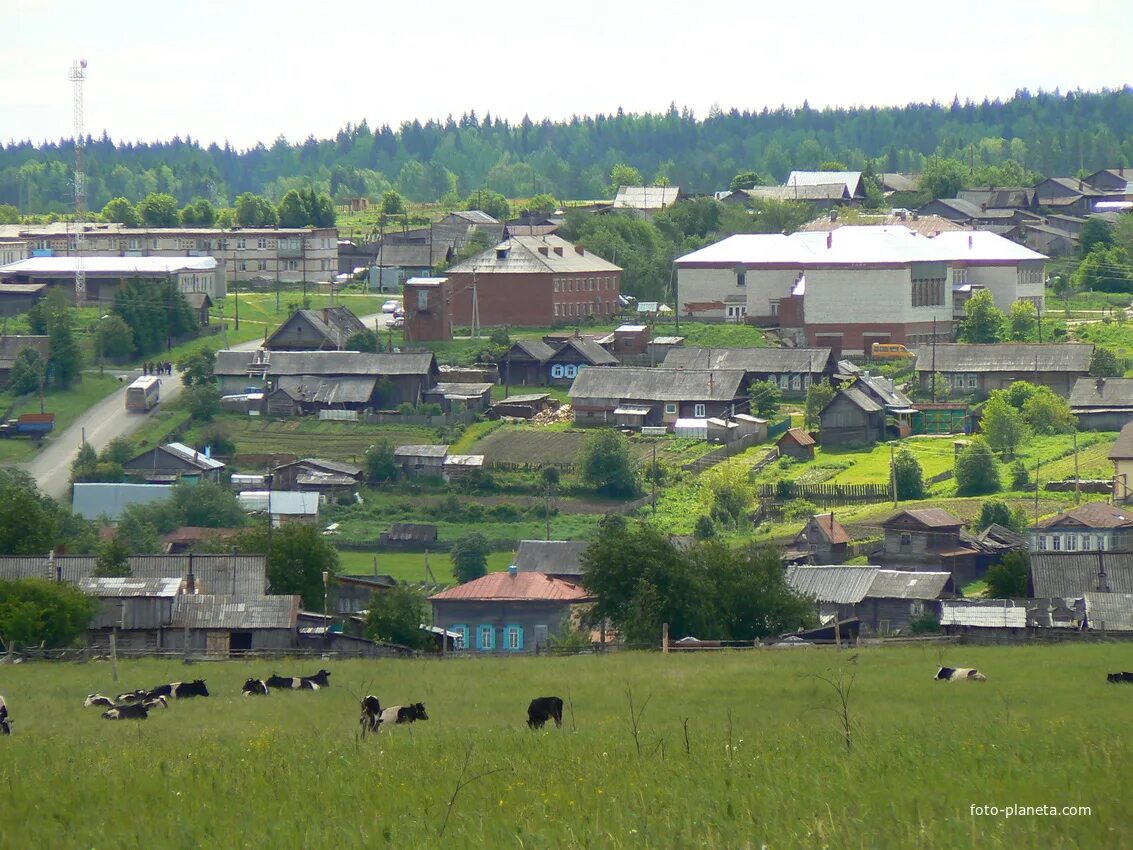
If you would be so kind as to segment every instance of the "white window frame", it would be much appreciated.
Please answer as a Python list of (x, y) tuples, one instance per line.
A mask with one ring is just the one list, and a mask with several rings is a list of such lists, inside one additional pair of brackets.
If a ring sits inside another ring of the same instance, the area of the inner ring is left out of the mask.
[(510, 651), (518, 651), (522, 649), (520, 642), (520, 627), (517, 625), (508, 625), (506, 633), (506, 648)]
[(666, 415), (673, 415), (677, 414), (677, 403), (666, 403), (664, 409)]
[[(495, 630), (493, 626), (487, 625), (479, 625), (477, 630), (479, 649), (482, 651), (491, 651), (495, 649), (494, 644)], [(486, 641), (483, 639), (485, 635), (489, 638)]]
[(694, 403), (694, 409), (693, 414), (694, 418), (706, 418), (706, 405), (703, 403)]

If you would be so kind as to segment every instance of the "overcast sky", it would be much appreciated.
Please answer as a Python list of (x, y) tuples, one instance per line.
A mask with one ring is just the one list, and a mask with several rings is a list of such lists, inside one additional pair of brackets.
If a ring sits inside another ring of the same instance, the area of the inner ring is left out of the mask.
[(661, 111), (673, 102), (703, 118), (711, 106), (757, 110), (780, 105), (891, 105), (919, 101), (1008, 97), (1018, 88), (1054, 90), (1114, 88), (1133, 82), (1127, 47), (1133, 40), (1133, 4), (1128, 0), (964, 0), (933, 4), (888, 0), (773, 0), (559, 0), (554, 4), (488, 0), (252, 1), (241, 0), (64, 2), (3, 0), (4, 45), (0, 52), (0, 139), (57, 139), (72, 134), (72, 100), (67, 71), (73, 58), (86, 57), (85, 116), (87, 132), (120, 140), (168, 139), (175, 135), (245, 147), (283, 135), (292, 140), (330, 136), (346, 124), (367, 119), (372, 126), (474, 111), (516, 120), (628, 111)]

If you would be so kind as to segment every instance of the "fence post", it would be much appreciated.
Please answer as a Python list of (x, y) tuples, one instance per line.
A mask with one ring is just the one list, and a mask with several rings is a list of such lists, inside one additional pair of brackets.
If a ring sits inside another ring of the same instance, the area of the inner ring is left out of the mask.
[(662, 634), (662, 648), (663, 654), (668, 654), (669, 650), (669, 624), (667, 623), (663, 623)]

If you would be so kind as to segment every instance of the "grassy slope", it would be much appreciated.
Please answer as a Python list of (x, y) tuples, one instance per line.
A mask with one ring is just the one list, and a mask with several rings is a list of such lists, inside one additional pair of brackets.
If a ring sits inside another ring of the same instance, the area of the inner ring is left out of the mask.
[[(557, 658), (326, 662), (334, 684), (327, 690), (242, 699), (237, 692), (245, 677), (313, 671), (321, 663), (265, 661), (199, 665), (191, 675), (179, 662), (125, 661), (116, 684), (107, 665), (18, 665), (4, 674), (4, 693), (17, 726), (0, 762), (0, 783), (5, 789), (4, 845), (9, 847), (106, 846), (127, 848), (220, 846), (269, 847), (694, 847), (968, 848), (1073, 847), (1103, 850), (1128, 846), (1128, 814), (1133, 808), (1133, 785), (1126, 780), (1133, 742), (1125, 731), (1129, 693), (1104, 681), (1103, 672), (1123, 668), (1126, 648), (1103, 644), (1038, 647), (862, 648), (852, 669), (857, 676), (850, 703), (856, 746), (847, 754), (832, 709), (835, 694), (810, 674), (825, 674), (838, 659), (833, 650)], [(183, 679), (189, 675), (206, 676), (212, 697), (176, 703), (144, 722), (108, 723), (80, 704), (84, 695)], [(357, 738), (357, 694), (375, 692), (385, 704), (423, 700), (431, 719), (360, 743)], [(524, 726), (526, 702), (543, 693), (570, 697), (563, 729), (533, 733)], [(1079, 817), (972, 817), (971, 805), (1090, 805), (1093, 813)], [(939, 658), (946, 664), (979, 666), (990, 678), (984, 685), (930, 682)], [(624, 688), (632, 688), (640, 715), (640, 752), (630, 732)], [(437, 839), (468, 752), (467, 784), (452, 805), (443, 839)]]
[[(339, 550), (339, 556), (343, 574), (372, 575), (374, 570), (374, 558), (378, 559), (378, 573), (392, 576), (398, 580), (412, 583), (424, 581), (425, 577), (424, 565), (425, 557), (424, 553), (396, 552), (362, 552)], [(455, 584), (452, 574), (452, 565), (447, 552), (434, 552), (429, 554), (429, 565), (437, 581), (443, 584)], [(512, 563), (514, 552), (491, 552), (488, 558), (488, 568), (490, 572), (504, 570)]]

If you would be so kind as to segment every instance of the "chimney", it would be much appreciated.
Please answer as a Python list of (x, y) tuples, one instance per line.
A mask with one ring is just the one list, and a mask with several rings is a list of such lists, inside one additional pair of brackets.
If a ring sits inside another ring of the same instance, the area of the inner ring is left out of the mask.
[(974, 246), (974, 236), (971, 234), (969, 234), (968, 239), (968, 246), (969, 250), (972, 250)]
[(553, 250), (555, 254), (561, 257), (564, 255), (564, 251), (563, 247), (559, 246), (554, 246)]
[(584, 255), (585, 251), (584, 247), (580, 245), (575, 245), (574, 248), (575, 252), (579, 255)]
[(549, 251), (547, 246), (543, 245), (544, 246), (538, 246), (537, 250), (541, 255), (545, 256), (549, 256)]
[(832, 248), (833, 235), (833, 231), (829, 231), (827, 234), (826, 244), (827, 242), (827, 250)]
[(508, 566), (508, 571), (509, 577), (513, 579), (517, 577), (518, 571), (518, 566), (513, 564)]

